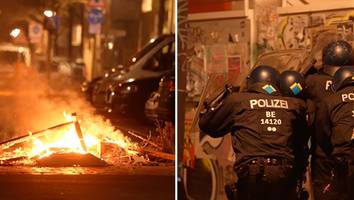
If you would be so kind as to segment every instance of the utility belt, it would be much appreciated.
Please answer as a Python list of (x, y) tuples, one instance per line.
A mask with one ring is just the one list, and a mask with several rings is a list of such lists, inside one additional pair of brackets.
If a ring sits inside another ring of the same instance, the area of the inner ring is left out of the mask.
[[(288, 159), (284, 158), (276, 157), (253, 157), (239, 163), (234, 168), (236, 172), (240, 179), (244, 174), (244, 176), (253, 175), (261, 177), (264, 176), (266, 168), (275, 166), (284, 167), (284, 171), (285, 170), (293, 171), (293, 162)], [(225, 191), (227, 196), (229, 200), (238, 200), (238, 192), (237, 183), (233, 184), (230, 184), (225, 186)], [(297, 199), (301, 200), (308, 199), (308, 193), (302, 189), (302, 180), (299, 180), (299, 185), (295, 186), (300, 188), (296, 189), (298, 190)], [(290, 172), (289, 176), (292, 173)]]
[[(281, 170), (287, 170), (290, 174), (293, 170), (293, 163), (287, 159), (278, 157), (253, 157), (248, 159), (241, 162), (234, 166), (234, 169), (236, 173), (239, 178), (250, 176), (256, 176), (260, 178), (273, 174), (271, 172), (266, 169), (268, 169), (272, 167), (278, 167), (283, 169)], [(271, 173), (267, 175), (266, 176), (267, 173)]]
[(251, 165), (266, 165), (270, 166), (285, 165), (292, 165), (293, 163), (287, 159), (283, 158), (273, 157), (255, 157), (257, 158), (253, 158), (247, 161), (246, 164)]
[(251, 166), (287, 166), (291, 167), (293, 166), (293, 162), (287, 159), (278, 157), (253, 157), (255, 158), (250, 158), (246, 160), (241, 162), (237, 165), (234, 166), (236, 172), (241, 172)]

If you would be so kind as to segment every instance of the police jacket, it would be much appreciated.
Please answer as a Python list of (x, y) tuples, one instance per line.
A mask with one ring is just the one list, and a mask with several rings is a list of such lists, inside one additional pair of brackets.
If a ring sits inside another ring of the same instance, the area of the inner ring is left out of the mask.
[(320, 145), (327, 155), (333, 156), (337, 158), (348, 159), (350, 156), (353, 147), (351, 146), (354, 138), (354, 86), (348, 86), (327, 97), (322, 101), (316, 114), (316, 123), (318, 127), (315, 135), (319, 145)]
[[(332, 81), (332, 76), (322, 71), (317, 74), (311, 75), (309, 75), (306, 79), (306, 87), (307, 85), (306, 94), (307, 98), (311, 100), (311, 106), (308, 106), (308, 112), (311, 113), (310, 116), (309, 120), (312, 127), (312, 132), (315, 132), (315, 129), (319, 126), (315, 123), (315, 119), (313, 118), (312, 117), (318, 108), (320, 103), (323, 98), (332, 94), (333, 93), (331, 89)], [(311, 146), (312, 152), (316, 154), (316, 157), (320, 157), (324, 158), (327, 157), (319, 145), (318, 147), (315, 137), (312, 137)]]
[(256, 84), (246, 92), (236, 93), (232, 93), (224, 99), (221, 105), (215, 110), (206, 112), (200, 117), (199, 124), (201, 131), (206, 133), (212, 137), (221, 137), (231, 131), (232, 137), (232, 142), (233, 148), (236, 154), (236, 164), (247, 160), (253, 157), (278, 157), (287, 159), (293, 161), (297, 150), (302, 153), (304, 143), (308, 136), (306, 120), (306, 105), (304, 101), (293, 98), (281, 97), (278, 92), (273, 92), (271, 96), (264, 90), (260, 84)]
[(332, 94), (331, 86), (332, 82), (332, 76), (329, 75), (325, 73), (321, 72), (322, 73), (311, 75), (309, 75), (306, 79), (307, 93), (307, 97), (310, 99), (318, 106), (319, 102), (325, 97), (331, 94)]

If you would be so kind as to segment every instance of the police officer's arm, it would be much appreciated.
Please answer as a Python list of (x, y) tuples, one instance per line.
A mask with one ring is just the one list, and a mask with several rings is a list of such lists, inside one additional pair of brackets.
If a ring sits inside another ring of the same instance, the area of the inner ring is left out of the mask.
[(212, 137), (221, 137), (230, 132), (233, 127), (234, 123), (234, 116), (237, 111), (237, 101), (235, 101), (236, 95), (237, 94), (233, 93), (225, 98), (219, 106), (214, 110), (209, 110), (202, 114), (201, 115), (199, 121), (199, 127), (201, 131), (211, 136)]
[[(313, 128), (315, 121), (316, 106), (314, 102), (312, 100), (308, 99), (306, 100), (307, 110), (307, 122), (309, 127), (312, 128)], [(312, 132), (311, 130), (310, 133)]]
[(330, 115), (327, 104), (323, 102), (321, 102), (316, 112), (315, 121), (316, 126), (315, 137), (318, 143), (324, 151), (328, 156), (330, 155), (332, 151), (331, 138), (331, 122)]

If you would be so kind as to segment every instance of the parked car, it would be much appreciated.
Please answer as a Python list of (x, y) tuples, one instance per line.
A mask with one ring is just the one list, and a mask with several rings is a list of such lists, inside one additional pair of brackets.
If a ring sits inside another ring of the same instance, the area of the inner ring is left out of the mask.
[(3, 43), (1, 44), (0, 45), (0, 90), (4, 89), (5, 90), (10, 89), (12, 81), (16, 76), (19, 77), (27, 77), (27, 75), (31, 68), (31, 56), (29, 48), (25, 46), (12, 44), (10, 43)]
[(145, 106), (145, 113), (146, 117), (152, 121), (159, 120), (174, 122), (175, 112), (175, 79), (174, 72), (170, 74), (165, 76), (160, 80), (159, 87), (157, 91), (152, 92), (149, 99), (146, 101)]
[(0, 60), (3, 62), (11, 63), (18, 62), (24, 63), (27, 67), (30, 67), (31, 63), (31, 57), (30, 50), (27, 46), (17, 45), (10, 43), (3, 43), (1, 44), (0, 45), (0, 55), (2, 59)]
[(161, 78), (166, 75), (174, 72), (175, 44), (175, 40), (174, 35), (163, 35), (152, 41), (148, 44), (140, 51), (132, 57), (127, 65), (126, 70), (111, 74), (96, 81), (92, 90), (92, 103), (96, 108), (110, 113), (131, 114), (140, 117), (144, 117), (144, 113), (145, 103), (152, 92), (158, 89), (158, 84)]
[(105, 71), (103, 76), (101, 76), (97, 77), (90, 81), (87, 80), (82, 82), (81, 86), (81, 90), (84, 94), (85, 98), (92, 103), (93, 89), (98, 81), (99, 81), (105, 78), (116, 76), (120, 74), (123, 74), (127, 72), (127, 68), (126, 70), (123, 65), (120, 65), (118, 66)]

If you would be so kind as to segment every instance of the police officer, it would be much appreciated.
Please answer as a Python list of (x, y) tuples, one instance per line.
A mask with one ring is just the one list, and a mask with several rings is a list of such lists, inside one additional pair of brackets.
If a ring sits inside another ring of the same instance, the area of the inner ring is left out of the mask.
[[(337, 70), (342, 66), (350, 64), (352, 60), (353, 51), (351, 45), (344, 41), (339, 40), (330, 43), (323, 49), (322, 54), (322, 58), (323, 66), (317, 74), (313, 75), (309, 75), (306, 79), (307, 93), (307, 97), (313, 102), (313, 106), (308, 106), (310, 113), (314, 113), (319, 104), (322, 99), (332, 93), (331, 87), (332, 81), (332, 77)], [(326, 187), (330, 181), (330, 176), (328, 176), (333, 166), (331, 162), (326, 156), (320, 146), (316, 145), (317, 142), (312, 137), (311, 144), (311, 151), (312, 155), (311, 160), (311, 173), (313, 184), (314, 195), (316, 199), (326, 199), (328, 196), (328, 192), (326, 189)], [(320, 126), (314, 123), (312, 129)], [(309, 120), (311, 123), (314, 119), (310, 117)]]
[(199, 122), (199, 126), (201, 130), (213, 137), (221, 137), (230, 132), (232, 136), (232, 143), (234, 151), (236, 155), (235, 170), (238, 176), (237, 187), (237, 198), (242, 200), (265, 199), (296, 199), (296, 183), (293, 165), (295, 154), (295, 149), (301, 149), (301, 145), (297, 142), (298, 138), (303, 136), (297, 133), (303, 133), (306, 126), (305, 118), (306, 110), (306, 106), (303, 101), (294, 98), (282, 97), (279, 91), (279, 73), (274, 68), (262, 65), (255, 68), (250, 74), (248, 78), (247, 91), (238, 93), (233, 93), (228, 89), (207, 107), (206, 111), (202, 113)]
[(328, 199), (341, 199), (345, 200), (354, 199), (353, 189), (354, 183), (354, 145), (354, 70), (353, 66), (344, 66), (335, 73), (333, 80), (333, 84), (334, 94), (327, 97), (320, 103), (318, 111), (316, 113), (316, 123), (318, 127), (315, 135), (319, 145), (324, 151), (329, 158), (333, 160), (334, 166), (331, 172), (326, 176), (331, 176), (331, 181), (326, 189), (332, 191), (328, 197)]
[[(280, 91), (283, 96), (292, 98), (296, 98), (304, 102), (302, 103), (307, 104), (305, 101), (305, 88), (306, 90), (305, 80), (304, 76), (300, 73), (292, 70), (286, 70), (280, 74), (280, 79), (279, 83)], [(303, 151), (299, 154), (296, 155), (300, 156), (300, 157), (296, 159), (298, 164), (295, 167), (301, 168), (301, 173), (304, 173), (307, 165), (307, 162), (309, 150), (307, 144), (307, 142), (310, 136), (310, 132), (306, 132), (305, 137), (303, 137), (304, 141), (301, 141), (301, 144), (305, 145), (302, 147), (304, 148), (299, 151)], [(313, 115), (313, 113), (308, 113), (307, 111), (306, 116)]]
[[(303, 188), (303, 181), (305, 180), (305, 176), (306, 168), (308, 164), (309, 148), (307, 144), (310, 136), (309, 132), (304, 133), (295, 133), (304, 137), (299, 137), (299, 139), (294, 142), (298, 142), (297, 149), (295, 149), (296, 153), (294, 154), (296, 155), (294, 163), (294, 169), (296, 174), (297, 182), (297, 196), (300, 200), (304, 199), (308, 199), (309, 195), (307, 191)], [(300, 73), (296, 71), (290, 70), (286, 70), (280, 74), (280, 91), (283, 96), (299, 99), (303, 101), (308, 105), (306, 106), (312, 105), (311, 101), (306, 100), (304, 91), (306, 90), (305, 80), (304, 76)], [(313, 118), (314, 113), (307, 112), (307, 119)], [(299, 148), (302, 146), (304, 148)], [(309, 131), (309, 129), (306, 130)]]

